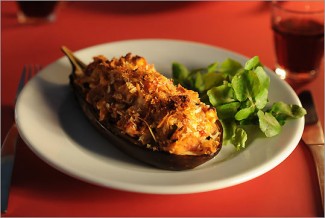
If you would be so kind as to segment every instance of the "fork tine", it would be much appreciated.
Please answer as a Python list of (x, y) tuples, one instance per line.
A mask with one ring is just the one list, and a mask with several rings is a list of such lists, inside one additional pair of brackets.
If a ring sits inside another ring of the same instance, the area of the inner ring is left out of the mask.
[(38, 73), (41, 69), (41, 65), (37, 64), (35, 64), (34, 67), (33, 72), (33, 76)]
[(29, 69), (25, 83), (26, 84), (34, 75), (34, 65), (30, 65), (29, 68)]
[(16, 95), (16, 99), (17, 99), (19, 94), (24, 86), (26, 77), (27, 67), (28, 66), (24, 65), (22, 73), (20, 79), (17, 90)]
[(38, 64), (35, 66), (37, 66), (36, 71), (37, 74), (40, 70), (41, 72), (42, 66)]
[(36, 64), (34, 65), (24, 65), (21, 76), (17, 89), (15, 101), (16, 101), (21, 91), (26, 83), (35, 75), (41, 70), (41, 65)]

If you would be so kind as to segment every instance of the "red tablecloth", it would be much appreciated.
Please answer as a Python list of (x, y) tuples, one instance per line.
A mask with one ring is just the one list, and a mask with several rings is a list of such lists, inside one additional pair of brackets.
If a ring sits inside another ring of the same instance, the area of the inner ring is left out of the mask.
[[(267, 67), (273, 68), (275, 60), (270, 21), (270, 2), (92, 2), (64, 2), (57, 12), (57, 18), (54, 23), (39, 25), (22, 25), (17, 23), (15, 2), (1, 2), (1, 75), (1, 130), (2, 142), (13, 121), (14, 99), (19, 77), (24, 64), (36, 63), (45, 66), (63, 56), (59, 48), (65, 44), (73, 50), (77, 50), (97, 44), (127, 39), (154, 38), (180, 39), (200, 42), (229, 49), (249, 57), (257, 55)], [(8, 212), (2, 216), (324, 216), (317, 184), (316, 174), (311, 155), (301, 141), (291, 155), (277, 167), (265, 174), (255, 179), (233, 187), (196, 194), (166, 195), (142, 194), (116, 190), (96, 186), (77, 180), (54, 169), (38, 158), (21, 140), (18, 145), (10, 195)], [(316, 80), (295, 90), (310, 89), (316, 101), (320, 118), (324, 127), (324, 76), (322, 72)]]

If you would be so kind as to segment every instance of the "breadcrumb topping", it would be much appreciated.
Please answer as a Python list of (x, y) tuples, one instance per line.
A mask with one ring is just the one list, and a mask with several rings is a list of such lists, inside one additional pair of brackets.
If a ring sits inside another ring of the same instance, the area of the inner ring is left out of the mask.
[(179, 155), (193, 155), (212, 154), (216, 152), (220, 144), (220, 139), (221, 131), (216, 123), (218, 119), (215, 109), (201, 102), (197, 93), (186, 89), (180, 85), (175, 86), (172, 80), (167, 78), (160, 73), (142, 57), (129, 53), (125, 56), (109, 60), (103, 56), (94, 57), (94, 61), (88, 65), (83, 75), (76, 77), (74, 83), (80, 87), (86, 97), (86, 101), (92, 105), (98, 113), (98, 120), (105, 125), (114, 125), (124, 134), (135, 139), (145, 147), (152, 150), (163, 151)]

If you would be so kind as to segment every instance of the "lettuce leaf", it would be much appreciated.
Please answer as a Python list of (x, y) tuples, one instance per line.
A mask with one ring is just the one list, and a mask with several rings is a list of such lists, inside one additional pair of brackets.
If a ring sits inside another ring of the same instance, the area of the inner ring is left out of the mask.
[(250, 125), (257, 126), (266, 137), (272, 137), (278, 135), (286, 121), (292, 119), (298, 119), (306, 114), (306, 110), (298, 105), (287, 104), (283, 102), (275, 102), (270, 108), (266, 108), (269, 102), (268, 96), (270, 84), (270, 79), (263, 67), (258, 55), (246, 61), (243, 67), (239, 62), (229, 58), (219, 64), (217, 61), (205, 67), (194, 70), (189, 70), (183, 65), (176, 62), (172, 65), (174, 84), (180, 84), (186, 88), (191, 89), (198, 92), (202, 101), (215, 107), (219, 118), (223, 127), (223, 136), (224, 144), (229, 143), (234, 145), (237, 150), (245, 148), (247, 140), (249, 136), (245, 130), (245, 126)]

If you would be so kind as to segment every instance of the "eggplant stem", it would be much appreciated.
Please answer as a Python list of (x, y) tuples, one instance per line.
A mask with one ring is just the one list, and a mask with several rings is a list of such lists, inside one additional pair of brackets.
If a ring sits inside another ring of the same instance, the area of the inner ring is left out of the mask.
[(86, 64), (84, 63), (74, 55), (72, 51), (65, 46), (62, 46), (61, 49), (63, 53), (67, 56), (73, 67), (74, 67), (73, 74), (77, 76), (82, 76), (84, 75), (84, 71), (86, 68)]

